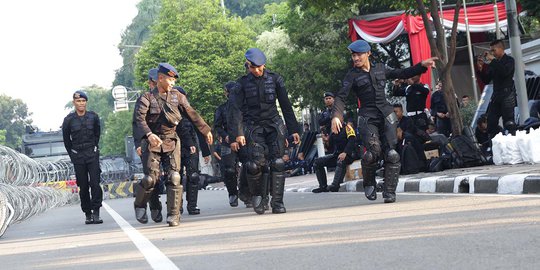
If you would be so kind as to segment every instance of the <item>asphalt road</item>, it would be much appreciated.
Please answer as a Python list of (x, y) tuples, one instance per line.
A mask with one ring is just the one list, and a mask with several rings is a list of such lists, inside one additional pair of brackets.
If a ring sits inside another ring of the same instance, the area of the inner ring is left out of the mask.
[(199, 200), (202, 214), (198, 216), (183, 215), (180, 227), (170, 228), (164, 223), (139, 224), (135, 219), (132, 208), (133, 199), (121, 199), (104, 201), (110, 210), (103, 210), (104, 225), (84, 225), (84, 216), (77, 205), (57, 208), (19, 224), (12, 225), (0, 240), (0, 269), (506, 269), (538, 269), (540, 261), (540, 195), (446, 195), (398, 194), (398, 204), (383, 204), (381, 199), (375, 202), (366, 201), (362, 193), (286, 193), (287, 214), (278, 215), (269, 213), (259, 216), (250, 209), (228, 207), (226, 191), (201, 191)]

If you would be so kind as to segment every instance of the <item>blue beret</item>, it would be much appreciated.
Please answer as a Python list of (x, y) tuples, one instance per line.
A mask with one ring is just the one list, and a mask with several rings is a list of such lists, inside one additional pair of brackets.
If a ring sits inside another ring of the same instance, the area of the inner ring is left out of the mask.
[(324, 97), (328, 97), (328, 96), (332, 97), (336, 97), (335, 96), (332, 92), (325, 92), (324, 95)]
[(87, 101), (88, 101), (88, 97), (86, 93), (80, 90), (76, 91), (75, 91), (73, 95), (73, 99), (76, 99), (83, 98)]
[(348, 46), (348, 48), (351, 52), (352, 53), (362, 53), (366, 52), (371, 51), (371, 46), (366, 41), (362, 40), (359, 40), (355, 41)]
[(148, 79), (153, 81), (157, 81), (158, 79), (158, 70), (157, 68), (153, 68), (148, 71)]
[(160, 73), (168, 75), (168, 76), (177, 78), (179, 77), (178, 74), (177, 70), (171, 65), (167, 63), (159, 63), (158, 69), (158, 73)]
[(266, 62), (266, 57), (265, 55), (260, 49), (256, 48), (251, 48), (247, 50), (245, 54), (246, 60), (250, 62), (251, 65), (256, 66), (260, 66), (265, 64)]

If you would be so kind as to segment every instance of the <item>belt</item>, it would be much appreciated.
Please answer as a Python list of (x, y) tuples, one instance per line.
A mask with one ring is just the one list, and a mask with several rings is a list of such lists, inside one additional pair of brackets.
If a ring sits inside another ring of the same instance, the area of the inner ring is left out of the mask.
[(424, 113), (424, 111), (414, 111), (412, 112), (407, 112), (407, 116), (413, 116), (418, 115)]

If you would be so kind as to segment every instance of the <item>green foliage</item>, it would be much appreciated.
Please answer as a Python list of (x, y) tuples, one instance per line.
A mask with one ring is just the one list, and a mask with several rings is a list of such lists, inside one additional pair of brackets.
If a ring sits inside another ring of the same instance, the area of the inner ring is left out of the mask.
[(278, 27), (273, 29), (270, 31), (266, 31), (259, 35), (256, 42), (258, 48), (260, 48), (265, 54), (269, 63), (272, 63), (272, 60), (280, 49), (285, 49), (288, 53), (292, 52), (294, 48), (288, 35), (284, 30)]
[(245, 17), (252, 16), (256, 14), (262, 14), (264, 11), (265, 5), (273, 3), (280, 3), (285, 0), (225, 0), (225, 5), (227, 9), (228, 9), (233, 13), (244, 18)]
[(218, 1), (210, 0), (188, 0), (184, 1), (164, 0), (159, 16), (152, 29), (152, 36), (144, 45), (137, 55), (135, 72), (138, 85), (142, 85), (146, 79), (147, 70), (162, 62), (167, 62), (176, 67), (180, 74), (178, 85), (182, 85), (188, 93), (190, 102), (201, 114), (208, 123), (212, 122), (215, 109), (224, 99), (222, 93), (223, 85), (228, 81), (236, 79), (245, 72), (243, 65), (245, 51), (254, 45), (253, 41), (255, 34), (237, 17), (224, 16)]
[(283, 2), (279, 3), (275, 3), (264, 5), (264, 14), (256, 14), (243, 18), (246, 23), (255, 33), (260, 34), (266, 31), (270, 31), (274, 28), (283, 26), (283, 25), (286, 20), (289, 13), (290, 8), (287, 2)]
[(462, 118), (464, 128), (466, 126), (470, 126), (472, 122), (478, 106), (476, 102), (473, 100), (472, 99), (468, 105), (468, 106), (460, 108), (460, 114)]
[(6, 136), (7, 132), (4, 128), (4, 130), (0, 130), (0, 145), (5, 145), (6, 143)]
[(123, 33), (120, 44), (118, 46), (119, 51), (123, 59), (123, 65), (120, 69), (116, 71), (115, 79), (112, 85), (122, 85), (128, 87), (133, 88), (135, 79), (134, 74), (134, 68), (135, 64), (134, 62), (135, 56), (139, 49), (139, 47), (150, 35), (150, 27), (156, 19), (161, 7), (161, 0), (142, 0), (138, 5), (137, 3), (138, 12), (137, 16), (133, 19), (131, 24), (126, 29)]
[(0, 144), (10, 147), (14, 149), (21, 146), (22, 136), (25, 132), (25, 127), (31, 124), (32, 120), (28, 117), (32, 116), (28, 111), (27, 105), (20, 99), (14, 99), (6, 95), (2, 94), (0, 96)]
[(519, 0), (519, 1), (521, 4), (523, 9), (527, 11), (528, 16), (537, 17), (535, 18), (540, 19), (540, 4), (538, 0)]
[(101, 146), (101, 153), (103, 156), (112, 155), (123, 155), (125, 152), (125, 145), (124, 140), (126, 136), (132, 134), (132, 121), (133, 111), (131, 110), (129, 111), (123, 111), (115, 113), (110, 114), (106, 120), (105, 123), (106, 128), (102, 134), (100, 142)]

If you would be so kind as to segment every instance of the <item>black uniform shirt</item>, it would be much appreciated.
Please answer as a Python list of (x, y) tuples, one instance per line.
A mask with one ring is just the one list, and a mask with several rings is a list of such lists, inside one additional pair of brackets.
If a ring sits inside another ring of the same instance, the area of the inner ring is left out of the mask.
[(242, 127), (244, 123), (251, 123), (259, 125), (272, 125), (274, 119), (279, 118), (276, 102), (278, 99), (289, 134), (300, 133), (300, 128), (288, 97), (283, 78), (278, 74), (265, 69), (262, 76), (256, 77), (251, 73), (243, 76), (239, 79), (237, 87), (231, 91), (230, 99), (231, 101), (231, 114), (230, 129), (231, 133), (235, 138), (239, 136), (244, 136)]
[(407, 112), (414, 112), (421, 111), (425, 110), (426, 100), (429, 93), (429, 89), (425, 85), (421, 84), (413, 84), (403, 87), (393, 87), (393, 96), (405, 96), (407, 101), (406, 108)]
[(100, 122), (99, 117), (95, 112), (87, 111), (83, 116), (79, 116), (76, 112), (72, 112), (65, 117), (62, 126), (63, 139), (65, 147), (73, 162), (74, 163), (84, 162), (84, 159), (94, 157), (98, 154), (96, 146), (98, 146), (100, 137)]
[(493, 80), (493, 88), (494, 90), (493, 95), (502, 94), (501, 92), (505, 89), (513, 89), (514, 85), (513, 77), (515, 68), (515, 62), (513, 58), (505, 54), (499, 59), (493, 59), (490, 64), (485, 67), (480, 74), (482, 80), (485, 84), (489, 84)]
[(214, 131), (215, 129), (217, 133), (222, 139), (222, 143), (226, 143), (225, 140), (226, 137), (229, 136), (229, 140), (233, 140), (236, 138), (231, 138), (229, 135), (227, 121), (227, 115), (229, 108), (228, 102), (226, 102), (217, 107), (214, 117)]
[(393, 107), (386, 99), (385, 90), (386, 80), (396, 78), (406, 79), (425, 72), (427, 69), (420, 64), (404, 69), (398, 69), (392, 70), (388, 69), (382, 64), (378, 63), (372, 65), (369, 72), (356, 68), (351, 69), (344, 78), (342, 85), (336, 96), (333, 108), (333, 117), (337, 117), (343, 121), (343, 113), (345, 109), (345, 102), (352, 88), (361, 104), (359, 111), (359, 115), (375, 118), (379, 116), (379, 111), (385, 117), (393, 113)]
[(329, 141), (329, 148), (335, 150), (334, 152), (339, 154), (345, 152), (350, 157), (355, 150), (356, 134), (353, 127), (349, 125), (344, 125), (344, 129), (343, 127), (338, 134), (331, 133)]

